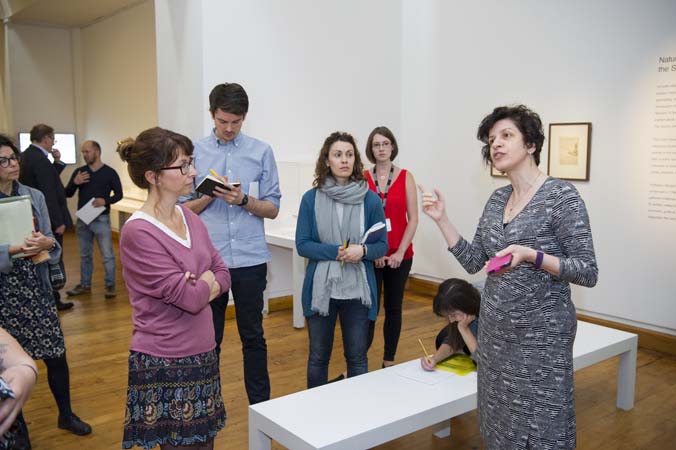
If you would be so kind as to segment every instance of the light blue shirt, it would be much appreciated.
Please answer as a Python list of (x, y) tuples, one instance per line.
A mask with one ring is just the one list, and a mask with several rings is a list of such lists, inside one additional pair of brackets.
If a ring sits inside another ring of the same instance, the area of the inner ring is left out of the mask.
[[(194, 142), (194, 157), (196, 171), (195, 186), (208, 175), (210, 169), (228, 177), (229, 181), (240, 181), (242, 191), (255, 198), (271, 202), (279, 209), (281, 195), (277, 167), (271, 147), (264, 142), (240, 133), (231, 141), (224, 143), (212, 131), (210, 135)], [(250, 213), (241, 207), (229, 204), (219, 199), (215, 199), (200, 213), (200, 217), (206, 225), (211, 239), (227, 266), (233, 268), (249, 267), (271, 261), (271, 256), (265, 238), (264, 219)], [(191, 197), (183, 200), (198, 198), (201, 194), (194, 192)]]

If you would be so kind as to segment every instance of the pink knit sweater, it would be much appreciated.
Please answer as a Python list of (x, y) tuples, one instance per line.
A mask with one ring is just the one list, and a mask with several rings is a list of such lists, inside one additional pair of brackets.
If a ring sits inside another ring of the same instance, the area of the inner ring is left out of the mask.
[(212, 312), (209, 306), (209, 288), (207, 282), (200, 280), (193, 282), (186, 280), (185, 273), (189, 272), (198, 277), (207, 270), (211, 270), (221, 287), (221, 293), (230, 289), (230, 273), (210, 240), (205, 226), (196, 214), (181, 205), (190, 238), (183, 241), (167, 229), (148, 220), (149, 216), (137, 212), (125, 224), (121, 233), (120, 250), (123, 273), (133, 311), (132, 316), (134, 327), (130, 350), (157, 356), (174, 358), (194, 355), (212, 350), (215, 346)]

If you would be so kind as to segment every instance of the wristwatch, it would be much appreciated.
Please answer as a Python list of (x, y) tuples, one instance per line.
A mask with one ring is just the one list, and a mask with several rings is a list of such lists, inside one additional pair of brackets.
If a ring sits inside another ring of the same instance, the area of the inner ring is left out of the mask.
[(237, 205), (239, 206), (243, 206), (247, 205), (249, 200), (249, 196), (247, 194), (243, 194), (243, 198), (241, 202)]

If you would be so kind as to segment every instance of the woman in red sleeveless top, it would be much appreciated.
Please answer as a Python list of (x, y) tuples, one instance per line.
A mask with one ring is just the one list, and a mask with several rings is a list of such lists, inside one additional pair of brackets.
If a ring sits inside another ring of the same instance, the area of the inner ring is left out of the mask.
[[(374, 128), (368, 138), (365, 152), (367, 157), (375, 166), (365, 173), (370, 189), (378, 194), (383, 204), (388, 232), (388, 251), (386, 256), (375, 261), (378, 298), (383, 293), (382, 300), (385, 311), (385, 319), (383, 328), (384, 346), (383, 367), (393, 365), (400, 334), (402, 321), (402, 305), (405, 286), (411, 268), (413, 253), (412, 242), (418, 223), (418, 211), (416, 185), (412, 174), (406, 170), (396, 166), (392, 162), (398, 154), (398, 147), (394, 134), (385, 126)], [(374, 334), (375, 322), (370, 322), (369, 338), (368, 343), (370, 348)]]

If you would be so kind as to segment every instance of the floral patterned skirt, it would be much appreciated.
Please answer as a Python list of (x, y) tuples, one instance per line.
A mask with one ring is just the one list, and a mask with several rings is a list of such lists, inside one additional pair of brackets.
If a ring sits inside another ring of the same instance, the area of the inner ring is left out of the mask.
[(202, 354), (178, 358), (164, 358), (133, 351), (129, 355), (129, 376), (122, 448), (128, 449), (136, 445), (148, 449), (164, 444), (179, 446), (203, 443), (216, 436), (217, 432), (225, 426), (226, 416), (222, 397), (217, 353), (213, 350)]
[(0, 273), (0, 326), (13, 336), (28, 354), (34, 359), (51, 359), (63, 356), (65, 352), (64, 340), (52, 292), (41, 285), (37, 268), (30, 259), (12, 259), (12, 270), (8, 273)]

